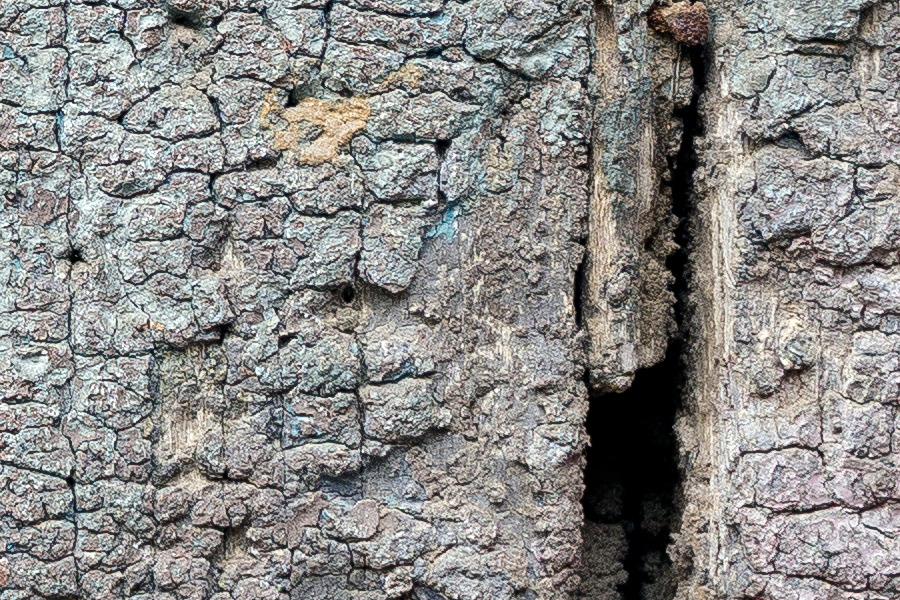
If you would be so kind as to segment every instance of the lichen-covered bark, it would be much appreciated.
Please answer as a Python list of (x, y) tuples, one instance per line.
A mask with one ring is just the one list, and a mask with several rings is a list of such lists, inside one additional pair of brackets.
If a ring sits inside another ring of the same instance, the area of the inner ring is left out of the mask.
[[(0, 0), (0, 600), (343, 600), (544, 600), (630, 597), (739, 600), (883, 600), (900, 596), (898, 453), (900, 237), (900, 5), (897, 0), (791, 1), (389, 0)], [(687, 378), (678, 428), (682, 479), (676, 490), (649, 484), (623, 491), (623, 468), (658, 472), (653, 452), (612, 451), (617, 476), (606, 486), (582, 494), (588, 388), (595, 416), (616, 400), (645, 404), (614, 411), (600, 432), (648, 431), (655, 449), (673, 433), (656, 431), (675, 405), (644, 401), (634, 378), (669, 355), (649, 389), (674, 398)], [(673, 565), (653, 551), (635, 552), (635, 530), (662, 537), (674, 524)], [(636, 572), (660, 574), (651, 586), (635, 581)]]
[(897, 308), (900, 240), (900, 102), (900, 5), (896, 2), (735, 2), (724, 0), (711, 5), (713, 32), (709, 55), (708, 91), (702, 106), (707, 134), (700, 143), (694, 230), (697, 235), (692, 322), (694, 387), (682, 425), (687, 504), (679, 547), (683, 570), (682, 598), (775, 599), (803, 600), (896, 598), (900, 592), (897, 417), (900, 379)]
[(580, 549), (582, 421), (586, 408), (571, 282), (583, 252), (588, 176), (589, 1), (563, 1), (173, 1), (33, 2), (0, 4), (0, 143), (2, 166), (0, 334), (0, 594), (4, 600), (35, 598), (236, 599), (557, 598), (574, 589)]

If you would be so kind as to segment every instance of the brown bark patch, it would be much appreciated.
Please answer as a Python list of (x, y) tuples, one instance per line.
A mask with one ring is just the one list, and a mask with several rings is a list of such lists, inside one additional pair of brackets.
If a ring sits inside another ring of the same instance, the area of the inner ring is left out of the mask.
[(692, 46), (703, 44), (709, 35), (710, 22), (707, 7), (703, 2), (692, 3), (687, 0), (683, 0), (667, 4), (655, 4), (648, 13), (648, 23), (651, 28), (660, 33), (670, 34), (677, 40), (685, 45)]
[(305, 98), (294, 107), (282, 108), (271, 98), (266, 98), (260, 117), (263, 128), (275, 130), (274, 146), (276, 150), (290, 150), (294, 152), (298, 163), (315, 164), (332, 161), (336, 158), (341, 147), (349, 143), (353, 136), (365, 127), (372, 110), (364, 99), (351, 98), (334, 102), (315, 98)]

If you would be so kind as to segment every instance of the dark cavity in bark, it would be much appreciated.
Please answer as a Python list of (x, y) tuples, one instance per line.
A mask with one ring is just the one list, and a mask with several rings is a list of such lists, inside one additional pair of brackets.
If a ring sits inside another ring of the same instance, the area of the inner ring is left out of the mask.
[(679, 452), (674, 426), (682, 401), (682, 390), (685, 382), (684, 365), (689, 317), (686, 313), (690, 260), (694, 173), (697, 165), (695, 139), (704, 133), (699, 107), (706, 74), (703, 47), (683, 49), (685, 59), (690, 60), (694, 75), (694, 87), (691, 104), (672, 115), (684, 123), (684, 134), (677, 154), (671, 158), (672, 214), (678, 219), (674, 238), (680, 248), (666, 260), (675, 280), (673, 291), (676, 299), (673, 308), (677, 329), (670, 340), (665, 359), (655, 366), (638, 371), (631, 387), (622, 393), (592, 393), (586, 427), (592, 443), (586, 454), (584, 510), (587, 521), (623, 525), (627, 542), (623, 565), (628, 577), (620, 589), (622, 600), (669, 600), (675, 596), (677, 581), (666, 551), (678, 519), (680, 487)]
[(664, 362), (638, 372), (632, 386), (624, 392), (591, 396), (587, 424), (592, 446), (587, 452), (584, 506), (586, 519), (602, 523), (618, 523), (624, 526), (628, 548), (623, 563), (629, 579), (621, 588), (623, 600), (673, 598), (674, 583), (669, 576), (670, 563), (666, 553), (675, 516), (676, 497), (679, 481), (677, 444), (673, 428), (680, 401), (681, 370), (678, 343), (672, 343)]
[(691, 236), (694, 176), (697, 166), (696, 139), (704, 134), (704, 125), (700, 113), (700, 101), (706, 87), (706, 65), (703, 47), (682, 48), (683, 56), (682, 60), (689, 60), (692, 68), (694, 86), (690, 105), (675, 111), (674, 117), (683, 121), (684, 131), (678, 152), (670, 162), (672, 177), (672, 212), (676, 219), (675, 240), (679, 249), (672, 253), (667, 261), (667, 266), (674, 276), (675, 282), (673, 291), (676, 298), (674, 314), (678, 330), (676, 337), (683, 342), (687, 332), (685, 308), (685, 302), (690, 274), (689, 254), (691, 247)]

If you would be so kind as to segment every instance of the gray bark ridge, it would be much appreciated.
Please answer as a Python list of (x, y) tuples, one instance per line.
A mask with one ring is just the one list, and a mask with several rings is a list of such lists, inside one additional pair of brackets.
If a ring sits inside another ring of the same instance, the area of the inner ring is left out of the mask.
[(900, 6), (897, 2), (761, 2), (752, 4), (724, 1), (709, 5), (713, 20), (706, 93), (702, 104), (706, 133), (698, 145), (696, 232), (692, 372), (694, 382), (680, 430), (686, 474), (686, 507), (677, 551), (684, 576), (680, 598), (851, 599), (899, 597), (897, 406), (900, 377), (897, 309), (900, 255), (900, 122), (898, 41)]

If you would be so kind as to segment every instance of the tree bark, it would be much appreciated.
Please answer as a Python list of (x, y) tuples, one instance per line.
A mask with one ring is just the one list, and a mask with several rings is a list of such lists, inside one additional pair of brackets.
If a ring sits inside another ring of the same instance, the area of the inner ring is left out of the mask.
[(0, 496), (0, 599), (269, 600), (870, 599), (900, 596), (896, 430), (900, 375), (897, 307), (900, 194), (900, 3), (895, 1), (617, 2), (578, 0), (133, 0), (0, 2)]
[(699, 143), (692, 279), (691, 368), (693, 380), (680, 430), (685, 471), (685, 510), (678, 547), (688, 576), (680, 597), (811, 599), (897, 597), (897, 461), (895, 429), (898, 388), (896, 294), (898, 277), (900, 152), (897, 51), (900, 5), (896, 2), (715, 3), (712, 8), (714, 32), (708, 54), (708, 86), (701, 105), (706, 132)]

